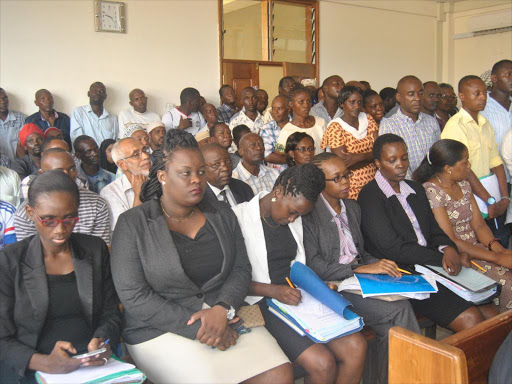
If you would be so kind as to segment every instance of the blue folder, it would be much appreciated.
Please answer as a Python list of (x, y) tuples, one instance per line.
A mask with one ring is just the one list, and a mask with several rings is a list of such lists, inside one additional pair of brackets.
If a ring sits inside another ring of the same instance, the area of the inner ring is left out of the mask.
[(385, 294), (387, 295), (409, 293), (437, 293), (436, 289), (421, 275), (403, 275), (399, 278), (390, 276), (385, 274), (356, 274), (355, 275), (360, 284), (363, 295), (374, 294)]

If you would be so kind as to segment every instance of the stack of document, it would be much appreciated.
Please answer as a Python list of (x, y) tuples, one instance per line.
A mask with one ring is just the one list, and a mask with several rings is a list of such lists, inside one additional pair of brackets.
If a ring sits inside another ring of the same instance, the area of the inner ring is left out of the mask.
[(498, 287), (496, 282), (490, 278), (470, 268), (463, 267), (458, 275), (449, 275), (442, 267), (426, 265), (428, 266), (415, 265), (416, 271), (425, 275), (429, 274), (435, 278), (437, 282), (438, 282), (459, 296), (468, 301), (478, 304), (490, 298), (498, 292)]
[(89, 384), (98, 383), (104, 384), (125, 383), (142, 383), (146, 380), (146, 376), (132, 364), (126, 363), (121, 361), (116, 358), (111, 357), (106, 365), (90, 367), (82, 367), (77, 370), (67, 374), (52, 374), (40, 372), (36, 372), (36, 379), (39, 384), (66, 384), (85, 383)]
[(338, 291), (347, 291), (361, 295), (365, 298), (370, 297), (385, 297), (386, 300), (393, 301), (387, 296), (399, 296), (403, 298), (408, 298), (420, 300), (429, 298), (431, 293), (436, 293), (438, 289), (434, 278), (430, 276), (414, 275), (403, 275), (399, 278), (383, 274), (355, 274), (354, 276), (343, 281), (339, 286)]
[(306, 335), (315, 342), (326, 343), (333, 339), (360, 331), (364, 325), (363, 320), (350, 309), (351, 304), (338, 293), (330, 290), (320, 278), (309, 268), (296, 261), (292, 266), (290, 276), (292, 280), (299, 288), (302, 298), (301, 302), (296, 306), (284, 304), (275, 299), (266, 299), (270, 311), (302, 336)]

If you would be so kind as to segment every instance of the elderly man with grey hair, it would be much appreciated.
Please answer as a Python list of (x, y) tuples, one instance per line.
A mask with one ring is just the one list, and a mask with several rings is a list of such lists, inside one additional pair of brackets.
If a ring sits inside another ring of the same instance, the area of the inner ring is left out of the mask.
[(131, 208), (141, 204), (139, 197), (142, 185), (147, 179), (151, 165), (149, 152), (149, 148), (145, 146), (139, 141), (133, 138), (129, 137), (121, 140), (115, 143), (112, 149), (112, 157), (115, 163), (123, 172), (122, 176), (117, 179), (102, 189), (100, 195), (106, 200), (109, 207), (111, 223), (111, 230), (113, 231), (117, 222), (119, 215)]

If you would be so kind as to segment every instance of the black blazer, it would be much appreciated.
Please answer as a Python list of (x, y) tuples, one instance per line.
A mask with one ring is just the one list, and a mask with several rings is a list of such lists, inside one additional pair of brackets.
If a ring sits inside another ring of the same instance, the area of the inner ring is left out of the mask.
[[(237, 203), (238, 204), (250, 201), (254, 197), (254, 193), (251, 187), (246, 183), (240, 180), (231, 177), (231, 181), (228, 185)], [(207, 199), (213, 203), (218, 203), (219, 201), (210, 186), (207, 184), (206, 190), (204, 195), (204, 199)]]
[(336, 223), (332, 221), (332, 216), (325, 204), (323, 200), (319, 197), (314, 208), (309, 214), (302, 217), (304, 233), (304, 243), (307, 265), (316, 272), (318, 276), (324, 280), (336, 280), (341, 281), (353, 275), (353, 270), (361, 265), (372, 263), (379, 260), (369, 254), (364, 248), (364, 242), (360, 227), (361, 219), (361, 212), (358, 204), (354, 200), (344, 199), (343, 201), (345, 205), (348, 222), (354, 243), (358, 252), (357, 263), (353, 264), (339, 264), (340, 246), (340, 239)]
[(425, 264), (441, 266), (443, 254), (438, 250), (439, 246), (446, 245), (458, 248), (440, 228), (431, 210), (424, 188), (419, 184), (408, 180), (404, 181), (417, 193), (408, 195), (407, 200), (417, 219), (423, 235), (428, 243), (426, 247), (420, 246), (412, 225), (405, 211), (395, 195), (387, 199), (374, 179), (361, 190), (358, 200), (362, 213), (362, 229), (367, 250), (376, 257), (389, 259), (401, 264)]
[[(38, 339), (46, 319), (48, 307), (48, 293), (47, 278), (40, 239), (38, 234), (6, 247), (0, 253), (0, 362), (20, 378), (25, 376), (28, 362), (36, 350)], [(69, 238), (79, 294), (84, 314), (90, 326), (94, 331), (93, 337), (110, 338), (113, 348), (119, 343), (121, 317), (119, 310), (119, 303), (111, 277), (108, 248), (101, 238), (73, 232)]]
[(220, 301), (227, 303), (238, 309), (248, 293), (252, 270), (248, 259), (244, 241), (237, 219), (231, 209), (218, 204), (214, 205), (205, 199), (198, 206), (215, 231), (224, 254), (224, 259), (221, 272), (208, 281), (201, 287), (196, 286), (184, 272), (180, 258), (162, 211), (159, 200), (154, 199), (129, 210), (120, 215), (113, 235), (111, 264), (114, 283), (123, 307), (124, 325), (123, 338), (130, 344), (137, 344), (154, 338), (168, 332), (174, 333), (193, 340), (202, 322), (198, 321), (187, 327), (187, 322), (192, 314), (202, 309), (203, 302), (211, 306)]

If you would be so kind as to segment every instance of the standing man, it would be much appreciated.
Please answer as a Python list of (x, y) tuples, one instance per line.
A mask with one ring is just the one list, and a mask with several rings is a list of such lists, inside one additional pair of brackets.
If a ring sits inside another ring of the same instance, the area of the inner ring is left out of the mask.
[(180, 95), (180, 101), (181, 105), (164, 114), (162, 120), (165, 125), (166, 131), (170, 129), (181, 129), (186, 131), (195, 136), (203, 130), (205, 125), (205, 120), (199, 111), (200, 105), (200, 94), (198, 90), (194, 88), (184, 88)]
[(34, 104), (39, 108), (39, 111), (26, 118), (25, 123), (34, 123), (44, 132), (51, 127), (56, 127), (62, 132), (65, 141), (71, 146), (70, 129), (70, 117), (62, 112), (57, 112), (54, 108), (54, 100), (52, 95), (47, 89), (41, 89), (36, 92)]
[[(512, 129), (512, 60), (501, 60), (494, 65), (491, 71), (491, 76), (492, 88), (488, 95), (487, 102), (485, 108), (481, 113), (489, 122), (493, 128), (498, 148), (502, 149), (503, 140), (507, 132)], [(507, 182), (510, 183), (510, 175), (505, 167)]]
[(131, 138), (124, 138), (113, 145), (112, 152), (112, 157), (115, 163), (123, 172), (122, 176), (103, 188), (100, 194), (106, 201), (109, 207), (111, 227), (113, 233), (119, 215), (131, 208), (142, 204), (139, 198), (142, 185), (147, 179), (151, 165), (150, 156), (146, 149), (138, 140)]
[(82, 135), (87, 135), (94, 139), (95, 142), (100, 144), (106, 139), (117, 139), (119, 132), (118, 120), (115, 115), (110, 114), (103, 106), (104, 102), (107, 97), (106, 87), (100, 82), (96, 82), (91, 85), (87, 94), (89, 98), (89, 104), (85, 106), (76, 107), (72, 112), (70, 134), (73, 145), (76, 138)]
[(81, 135), (74, 140), (74, 149), (76, 157), (81, 161), (79, 172), (89, 181), (89, 189), (94, 192), (99, 194), (104, 187), (115, 180), (115, 175), (99, 166), (99, 152), (98, 145), (92, 137), (85, 135)]
[(263, 121), (263, 117), (257, 109), (257, 102), (256, 91), (251, 87), (247, 87), (243, 89), (241, 94), (243, 109), (234, 115), (231, 119), (229, 125), (230, 130), (233, 131), (234, 127), (241, 125), (245, 125), (249, 127), (253, 133), (258, 134), (260, 130), (264, 123)]
[(237, 112), (236, 101), (236, 97), (234, 89), (229, 85), (225, 84), (219, 89), (219, 93), (221, 100), (222, 105), (217, 109), (219, 122), (223, 122), (228, 124), (232, 116)]
[(453, 111), (456, 107), (457, 101), (457, 96), (454, 91), (453, 87), (449, 84), (445, 83), (441, 83), (439, 86), (441, 91), (441, 97), (438, 110), (436, 112), (436, 118), (441, 121), (440, 125), (444, 126), (449, 119), (453, 116)]
[[(507, 181), (503, 164), (496, 141), (493, 128), (487, 119), (479, 113), (485, 109), (487, 100), (487, 87), (479, 76), (470, 75), (462, 78), (459, 82), (458, 90), (462, 105), (462, 109), (447, 122), (441, 136), (444, 139), (452, 139), (463, 143), (468, 149), (471, 170), (468, 179), (474, 194), (488, 204), (489, 218), (486, 223), (504, 247), (508, 248), (510, 233), (505, 226), (505, 214), (510, 202), (508, 195)], [(491, 196), (478, 179), (491, 174), (497, 176), (501, 198), (498, 202), (495, 197)]]
[(324, 99), (313, 106), (310, 111), (310, 115), (322, 118), (328, 124), (335, 119), (343, 116), (343, 110), (339, 106), (338, 97), (339, 93), (345, 85), (344, 81), (339, 75), (334, 75), (325, 79), (322, 85), (322, 90), (324, 95)]
[(277, 178), (280, 175), (278, 171), (262, 164), (264, 156), (264, 146), (262, 138), (254, 133), (248, 133), (241, 138), (239, 144), (239, 153), (242, 159), (238, 166), (233, 170), (232, 176), (248, 184), (256, 194), (262, 191), (271, 191)]
[(269, 97), (267, 92), (263, 89), (258, 89), (256, 92), (257, 101), (256, 105), (256, 109), (262, 114), (264, 113), (267, 108), (268, 104), (268, 101)]
[(163, 122), (158, 121), (150, 123), (147, 127), (147, 131), (149, 138), (149, 144), (152, 151), (153, 152), (160, 149), (164, 142), (165, 132), (165, 126)]
[(274, 98), (271, 107), (271, 112), (273, 119), (261, 128), (260, 135), (263, 140), (265, 149), (264, 156), (265, 156), (264, 160), (268, 163), (269, 166), (276, 169), (280, 172), (286, 168), (286, 160), (285, 155), (275, 152), (275, 148), (282, 128), (289, 122), (289, 116), (288, 101), (283, 95), (279, 95)]
[[(287, 99), (292, 88), (296, 83), (292, 76), (285, 76), (279, 81), (278, 90), (278, 95), (284, 96)], [(264, 124), (265, 124), (272, 120), (271, 109), (271, 107), (266, 109), (265, 113), (263, 114)]]
[(131, 126), (136, 125), (140, 126), (145, 129), (146, 129), (149, 123), (156, 121), (160, 121), (160, 116), (156, 113), (147, 110), (147, 103), (148, 99), (145, 94), (141, 89), (133, 89), (129, 94), (129, 103), (131, 107), (120, 112), (118, 117), (119, 127), (119, 131), (118, 138), (122, 138), (125, 137), (126, 132)]
[(11, 162), (15, 160), (18, 141), (18, 134), (24, 124), (25, 116), (23, 113), (16, 111), (9, 111), (9, 99), (4, 89), (0, 88), (0, 154), (6, 156)]
[(381, 121), (379, 129), (379, 136), (388, 133), (393, 133), (403, 138), (408, 148), (409, 164), (406, 178), (411, 179), (413, 173), (423, 160), (433, 144), (440, 139), (440, 131), (439, 126), (435, 118), (425, 113), (421, 112), (421, 101), (423, 97), (423, 86), (421, 82), (417, 77), (408, 75), (404, 77), (398, 82), (396, 98), (399, 105), (396, 113), (390, 117)]
[(439, 86), (436, 82), (432, 81), (428, 81), (423, 84), (423, 88), (424, 90), (421, 105), (421, 112), (422, 112), (436, 118), (440, 127), (441, 132), (443, 129), (445, 124), (443, 120), (439, 119), (436, 114), (436, 113), (439, 108), (441, 97), (441, 91)]
[(42, 146), (44, 139), (42, 130), (36, 125), (32, 123), (28, 123), (23, 126), (19, 133), (19, 140), (20, 146), (28, 153), (24, 157), (16, 158), (12, 164), (11, 169), (18, 173), (21, 180), (30, 175), (37, 172), (41, 166), (41, 160)]

